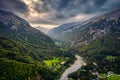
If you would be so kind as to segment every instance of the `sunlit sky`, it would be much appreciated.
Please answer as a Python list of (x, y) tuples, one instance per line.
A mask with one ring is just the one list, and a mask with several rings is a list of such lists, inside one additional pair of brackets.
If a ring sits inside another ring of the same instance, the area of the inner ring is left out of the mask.
[(38, 26), (47, 28), (52, 29), (50, 28), (56, 27), (62, 24), (67, 23), (73, 22), (82, 21), (86, 20), (90, 18), (98, 15), (109, 11), (115, 9), (120, 8), (120, 0), (0, 0), (0, 8), (6, 10), (10, 11), (23, 18), (29, 22), (32, 26), (33, 27), (38, 27)]

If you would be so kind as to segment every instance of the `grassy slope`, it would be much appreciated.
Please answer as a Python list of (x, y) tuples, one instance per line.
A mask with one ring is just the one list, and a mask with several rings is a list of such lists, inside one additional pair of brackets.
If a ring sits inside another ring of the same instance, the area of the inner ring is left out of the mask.
[(120, 75), (114, 74), (112, 74), (108, 76), (107, 79), (108, 80), (120, 80)]

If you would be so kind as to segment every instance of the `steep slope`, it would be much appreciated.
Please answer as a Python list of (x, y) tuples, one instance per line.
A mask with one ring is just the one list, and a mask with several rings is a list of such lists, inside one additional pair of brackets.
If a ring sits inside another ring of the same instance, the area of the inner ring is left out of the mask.
[(48, 32), (48, 35), (53, 39), (59, 41), (65, 42), (66, 43), (68, 38), (71, 36), (66, 34), (68, 33), (65, 32), (71, 32), (72, 30), (73, 29), (77, 27), (77, 26), (81, 24), (80, 22), (74, 22), (72, 23), (68, 23), (61, 25), (58, 27), (54, 28)]
[[(0, 10), (0, 80), (41, 80), (55, 80), (60, 77), (60, 76), (65, 69), (72, 63), (73, 63), (75, 59), (73, 50), (70, 51), (59, 49), (49, 37), (40, 31), (36, 29), (31, 27), (28, 22), (21, 18), (17, 16), (11, 12)], [(62, 64), (60, 63), (64, 61), (66, 63)]]
[(21, 18), (17, 16), (11, 12), (0, 10), (0, 80), (34, 80), (39, 79), (50, 80), (54, 80), (55, 76), (53, 76), (58, 74), (56, 73), (55, 73), (44, 65), (43, 60), (45, 59), (49, 59), (53, 57), (58, 57), (57, 51), (58, 53), (59, 51), (58, 49), (52, 40), (46, 35), (38, 30), (31, 27), (28, 22)]
[[(79, 22), (74, 22), (72, 23), (68, 23), (64, 24), (52, 29), (52, 30), (49, 31), (49, 32), (51, 36), (54, 35), (52, 36), (56, 35), (56, 36), (60, 34), (64, 31), (65, 31), (75, 28), (76, 26), (82, 24)], [(55, 33), (57, 34), (54, 34)]]
[(40, 26), (36, 27), (35, 28), (41, 31), (46, 34), (48, 33), (49, 29), (42, 27), (38, 27)]
[(120, 28), (120, 9), (116, 9), (118, 10), (113, 11), (101, 16), (94, 18), (91, 19), (84, 22), (77, 23), (76, 25), (73, 24), (72, 28), (71, 26), (72, 24), (71, 23), (66, 25), (67, 29), (62, 30), (61, 28), (65, 26), (63, 25), (60, 26), (60, 27), (53, 29), (50, 31), (49, 32), (49, 36), (56, 40), (61, 41), (65, 43), (68, 43), (69, 46), (73, 47), (77, 46), (86, 45), (93, 41), (98, 39), (104, 36), (109, 36), (114, 37), (119, 40)]
[(42, 44), (47, 47), (48, 46), (49, 48), (49, 44), (53, 44), (52, 40), (46, 35), (45, 34), (41, 32), (36, 29), (32, 28), (29, 24), (29, 23), (19, 17), (18, 17), (15, 15), (13, 13), (0, 10), (0, 25), (1, 23), (0, 31), (0, 35), (4, 37), (9, 38), (16, 40), (27, 42), (31, 44), (36, 44), (34, 45), (39, 44), (41, 44), (42, 47)]
[(44, 53), (40, 51), (46, 51), (47, 53), (47, 50), (55, 50), (56, 47), (52, 40), (46, 35), (38, 30), (33, 28), (29, 25), (29, 23), (17, 16), (10, 12), (0, 10), (0, 36), (8, 39), (15, 40), (17, 42), (19, 42), (25, 46), (34, 48), (37, 54), (41, 54)]
[[(79, 50), (79, 54), (84, 57), (85, 61), (87, 64), (87, 65), (82, 67), (82, 68), (75, 72), (69, 75), (68, 77), (73, 79), (74, 80), (82, 79), (83, 80), (104, 80), (109, 80), (109, 76), (112, 74), (113, 75), (119, 75), (120, 73), (119, 67), (120, 67), (120, 30), (120, 9), (119, 9), (112, 11), (108, 13), (95, 18), (93, 18), (78, 25), (73, 28), (67, 29), (69, 30), (62, 31), (58, 34), (54, 36), (55, 35), (49, 35), (53, 38), (64, 43), (68, 43), (66, 44), (70, 46), (69, 47), (76, 49), (78, 52)], [(57, 27), (55, 30), (53, 28), (52, 32), (49, 33), (55, 34), (55, 31), (57, 31)], [(111, 73), (109, 75), (109, 72), (113, 72)], [(116, 78), (111, 79), (112, 80)], [(67, 27), (69, 27), (68, 25)], [(60, 39), (59, 37), (60, 35)]]

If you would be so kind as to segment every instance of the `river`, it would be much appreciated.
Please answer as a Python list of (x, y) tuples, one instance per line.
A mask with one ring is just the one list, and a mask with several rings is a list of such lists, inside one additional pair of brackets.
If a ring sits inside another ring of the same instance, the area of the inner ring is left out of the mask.
[(78, 55), (75, 55), (76, 59), (77, 59), (70, 67), (65, 70), (60, 79), (61, 80), (67, 80), (67, 78), (68, 74), (72, 73), (76, 71), (80, 68), (81, 68), (82, 65), (84, 65), (83, 58)]

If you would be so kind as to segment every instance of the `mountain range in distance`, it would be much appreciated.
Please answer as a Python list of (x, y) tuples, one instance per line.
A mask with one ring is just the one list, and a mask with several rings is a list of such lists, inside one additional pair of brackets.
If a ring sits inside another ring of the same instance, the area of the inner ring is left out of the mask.
[(49, 29), (42, 27), (38, 27), (40, 26), (36, 27), (35, 28), (41, 31), (46, 34), (48, 33)]
[(120, 9), (117, 9), (110, 12), (95, 18), (93, 18), (81, 23), (81, 22), (72, 23), (64, 24), (60, 26), (49, 31), (48, 34), (54, 41), (61, 43), (63, 43), (63, 45), (76, 49), (81, 52), (83, 53), (81, 54), (88, 56), (93, 57), (91, 56), (97, 55), (101, 52), (104, 51), (108, 53), (112, 53), (113, 51), (113, 54), (120, 54)]
[[(71, 23), (64, 24), (58, 27), (51, 29), (48, 33), (49, 36), (54, 39), (60, 41), (64, 43), (64, 42), (68, 44), (68, 45), (72, 47), (73, 46), (79, 46), (83, 44), (89, 44), (90, 42), (95, 40), (101, 37), (108, 35), (115, 35), (117, 39), (118, 37), (118, 40), (120, 36), (119, 35), (119, 30), (120, 32), (119, 25), (120, 14), (120, 9), (116, 9), (118, 10), (115, 10), (105, 14), (98, 17), (95, 17), (83, 22), (79, 22)], [(113, 29), (117, 31), (115, 32), (111, 31), (114, 30)]]

